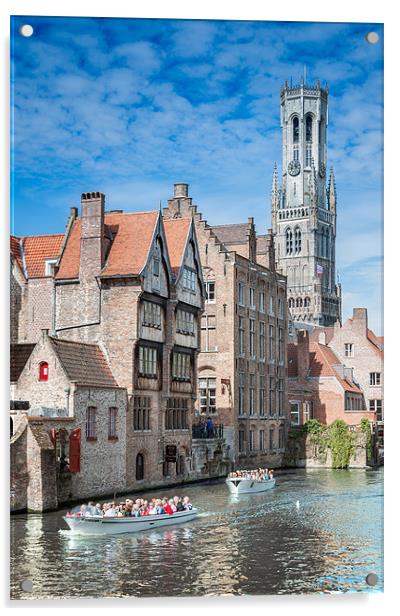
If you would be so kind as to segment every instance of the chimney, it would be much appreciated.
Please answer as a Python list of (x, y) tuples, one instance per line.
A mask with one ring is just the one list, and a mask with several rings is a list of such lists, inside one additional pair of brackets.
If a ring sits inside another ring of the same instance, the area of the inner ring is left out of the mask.
[(188, 197), (188, 191), (189, 185), (185, 183), (175, 183), (174, 186), (174, 197)]
[(309, 338), (309, 334), (307, 330), (298, 330), (297, 335), (297, 353), (298, 375), (303, 378), (307, 377), (309, 371), (310, 363), (310, 355)]
[(353, 315), (352, 319), (353, 323), (353, 327), (355, 327), (366, 333), (368, 328), (368, 317), (366, 308), (353, 308)]
[(326, 333), (325, 331), (321, 331), (320, 333), (319, 331), (319, 344), (326, 345)]
[(266, 266), (271, 272), (275, 272), (276, 268), (275, 259), (275, 252), (274, 241), (272, 231), (272, 229), (268, 229), (266, 239)]
[(105, 194), (98, 192), (93, 192), (89, 193), (82, 193), (81, 198), (81, 234), (80, 257), (80, 280), (92, 280), (95, 276), (99, 275), (103, 265), (103, 252), (104, 222)]

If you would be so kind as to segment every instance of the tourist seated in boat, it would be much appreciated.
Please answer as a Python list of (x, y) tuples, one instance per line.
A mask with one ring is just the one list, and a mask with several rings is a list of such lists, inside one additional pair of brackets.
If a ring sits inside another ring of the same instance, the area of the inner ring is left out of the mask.
[(191, 502), (190, 504), (190, 500), (188, 496), (185, 496), (183, 499), (183, 506), (185, 510), (191, 510), (193, 508)]

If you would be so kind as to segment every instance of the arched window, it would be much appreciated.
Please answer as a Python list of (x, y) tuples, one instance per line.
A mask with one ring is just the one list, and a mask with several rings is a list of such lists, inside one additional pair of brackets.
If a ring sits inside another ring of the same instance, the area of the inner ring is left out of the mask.
[(136, 459), (136, 480), (139, 481), (144, 479), (144, 457), (142, 453), (138, 453)]
[(288, 304), (289, 304), (289, 308), (293, 308), (294, 306), (294, 299), (292, 298), (290, 298)]
[(301, 230), (298, 228), (295, 229), (295, 234), (294, 251), (297, 255), (298, 254), (301, 252)]
[(293, 253), (293, 233), (291, 229), (287, 229), (286, 234), (286, 254), (290, 255), (291, 254)]
[(312, 141), (312, 117), (311, 115), (307, 115), (306, 120), (306, 142), (311, 143)]
[(41, 362), (39, 366), (39, 381), (48, 381), (49, 371), (49, 367), (47, 362)]
[(298, 143), (299, 141), (299, 119), (296, 115), (296, 117), (294, 117), (292, 122), (293, 138), (293, 143)]

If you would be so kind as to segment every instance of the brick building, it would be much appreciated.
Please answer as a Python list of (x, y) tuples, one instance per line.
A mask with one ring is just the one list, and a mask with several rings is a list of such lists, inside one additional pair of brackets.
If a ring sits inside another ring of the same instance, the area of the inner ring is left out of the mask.
[(242, 224), (212, 226), (203, 219), (188, 194), (188, 184), (179, 183), (174, 185), (174, 194), (163, 211), (164, 218), (172, 220), (194, 220), (206, 290), (205, 310), (201, 322), (201, 351), (198, 361), (197, 423), (210, 416), (215, 424), (223, 424), (224, 437), (231, 459), (235, 465), (254, 465), (276, 466), (280, 464), (285, 443), (287, 409), (286, 346), (287, 330), (286, 279), (275, 271), (275, 260), (271, 233), (257, 238), (253, 218)]
[(341, 419), (350, 425), (359, 425), (361, 418), (367, 417), (372, 422), (375, 416), (366, 409), (363, 392), (357, 383), (352, 369), (344, 365), (339, 358), (327, 344), (324, 332), (313, 332), (314, 339), (317, 333), (319, 337), (316, 341), (310, 340), (310, 333), (305, 330), (298, 330), (296, 343), (289, 343), (288, 348), (288, 392), (292, 426), (299, 426), (304, 424), (307, 420), (316, 419), (327, 426), (337, 419)]

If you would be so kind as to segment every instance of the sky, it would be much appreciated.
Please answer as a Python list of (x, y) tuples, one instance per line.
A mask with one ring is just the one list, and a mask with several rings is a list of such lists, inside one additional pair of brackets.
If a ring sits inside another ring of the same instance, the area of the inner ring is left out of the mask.
[[(79, 206), (81, 192), (100, 191), (106, 194), (106, 209), (137, 211), (156, 209), (172, 196), (174, 182), (188, 182), (190, 195), (205, 219), (214, 224), (242, 222), (253, 215), (260, 234), (270, 227), (270, 200), (272, 171), (275, 160), (281, 173), (281, 131), (279, 123), (279, 94), (285, 79), (297, 83), (306, 68), (307, 82), (329, 84), (328, 167), (334, 166), (338, 198), (336, 258), (343, 295), (343, 319), (350, 317), (353, 307), (368, 307), (370, 327), (379, 335), (383, 334), (382, 314), (383, 216), (383, 25), (366, 24), (93, 18), (16, 17), (12, 21), (12, 107), (11, 232), (20, 235), (64, 232), (70, 206)], [(35, 30), (30, 38), (21, 37), (19, 27), (29, 22)], [(369, 44), (364, 37), (371, 30), (381, 37), (376, 45)]]

